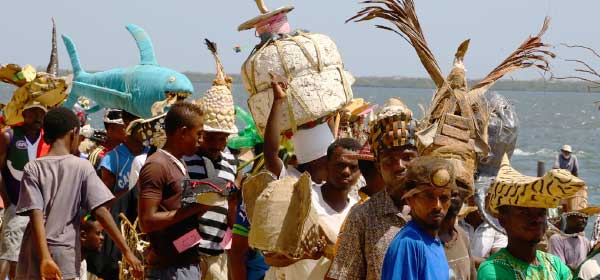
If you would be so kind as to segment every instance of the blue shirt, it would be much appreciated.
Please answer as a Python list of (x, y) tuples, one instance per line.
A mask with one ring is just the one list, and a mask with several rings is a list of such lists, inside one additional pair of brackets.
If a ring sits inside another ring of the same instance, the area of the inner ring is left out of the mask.
[[(265, 275), (269, 268), (265, 261), (264, 257), (260, 251), (249, 248), (246, 260), (247, 280), (257, 280), (264, 279)], [(247, 217), (244, 204), (241, 198), (238, 207), (236, 219), (236, 222), (234, 226), (233, 233), (240, 236), (247, 237), (250, 229), (250, 224)]]
[(395, 237), (387, 250), (382, 269), (382, 279), (407, 279), (430, 280), (436, 280), (449, 279), (449, 267), (446, 258), (444, 248), (439, 239), (435, 239), (420, 229), (416, 222), (410, 221), (406, 225)]
[[(100, 166), (106, 169), (116, 176), (117, 181), (114, 190), (115, 194), (116, 193), (123, 190), (129, 190), (129, 176), (131, 169), (132, 162), (135, 156), (131, 154), (128, 148), (123, 144), (121, 144), (114, 149), (106, 154), (102, 160)], [(147, 153), (148, 150), (145, 146), (143, 153)]]

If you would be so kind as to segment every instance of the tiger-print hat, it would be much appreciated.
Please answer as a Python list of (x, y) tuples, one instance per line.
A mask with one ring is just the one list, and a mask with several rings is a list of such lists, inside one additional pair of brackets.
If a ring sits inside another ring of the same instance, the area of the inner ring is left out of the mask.
[(511, 167), (508, 156), (504, 155), (498, 175), (487, 192), (490, 198), (489, 205), (492, 214), (498, 215), (498, 208), (502, 206), (512, 206), (542, 208), (554, 208), (558, 206), (561, 200), (572, 196), (580, 190), (585, 187), (585, 182), (564, 169), (553, 169), (548, 172), (542, 177), (532, 177), (523, 175)]
[(408, 145), (415, 146), (415, 133), (417, 125), (416, 121), (412, 119), (412, 112), (400, 99), (394, 98), (390, 98), (388, 101), (377, 115), (377, 119), (370, 124), (370, 134), (368, 140), (374, 155), (377, 159), (381, 151), (395, 147), (400, 147)]

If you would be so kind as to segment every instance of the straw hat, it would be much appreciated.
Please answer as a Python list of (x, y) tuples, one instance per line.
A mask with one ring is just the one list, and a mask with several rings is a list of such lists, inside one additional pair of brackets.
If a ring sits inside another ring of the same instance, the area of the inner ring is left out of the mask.
[(238, 130), (235, 123), (235, 110), (231, 88), (232, 79), (225, 74), (223, 67), (217, 53), (217, 45), (205, 38), (206, 45), (213, 55), (216, 62), (217, 70), (217, 74), (212, 87), (206, 91), (205, 95), (200, 99), (195, 102), (200, 105), (205, 115), (204, 122), (204, 130), (210, 132), (219, 132), (231, 134), (237, 134)]
[(251, 19), (243, 23), (238, 27), (238, 31), (248, 30), (253, 28), (259, 23), (273, 17), (283, 13), (287, 14), (294, 9), (294, 6), (289, 5), (287, 6), (281, 7), (275, 10), (269, 11), (262, 0), (256, 0), (257, 6), (262, 14)]
[(508, 156), (504, 155), (501, 167), (495, 180), (488, 191), (488, 195), (490, 196), (489, 205), (492, 214), (497, 215), (499, 206), (512, 206), (542, 208), (555, 208), (561, 200), (572, 196), (585, 187), (585, 182), (574, 176), (568, 171), (560, 169), (554, 169), (549, 171), (542, 177), (532, 177), (523, 175), (511, 167)]
[(572, 153), (572, 147), (569, 145), (563, 145), (561, 149), (561, 151)]
[(414, 137), (416, 128), (416, 121), (412, 120), (412, 112), (400, 99), (394, 98), (390, 98), (377, 115), (377, 119), (371, 123), (370, 135), (368, 141), (372, 148), (375, 158), (382, 150), (394, 147), (399, 147), (407, 145), (415, 145), (415, 141)]

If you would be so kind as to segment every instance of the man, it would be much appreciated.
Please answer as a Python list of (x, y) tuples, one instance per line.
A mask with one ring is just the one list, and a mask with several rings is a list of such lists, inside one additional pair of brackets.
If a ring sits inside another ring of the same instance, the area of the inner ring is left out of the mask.
[(45, 155), (48, 151), (49, 147), (43, 139), (43, 133), (42, 126), (44, 117), (46, 113), (46, 108), (39, 104), (33, 103), (26, 106), (22, 112), (24, 120), (22, 125), (6, 129), (0, 138), (0, 166), (2, 177), (0, 183), (0, 193), (5, 204), (5, 208), (0, 240), (0, 279), (5, 279), (9, 274), (11, 279), (14, 279), (21, 243), (25, 229), (29, 221), (29, 217), (16, 215), (15, 208), (19, 198), (20, 188), (20, 183), (24, 168), (28, 162)]
[(16, 279), (74, 279), (80, 277), (81, 250), (80, 230), (82, 211), (91, 212), (97, 219), (124, 254), (126, 260), (133, 268), (134, 277), (142, 276), (142, 264), (130, 250), (109, 213), (107, 205), (114, 197), (104, 185), (89, 162), (77, 156), (79, 143), (79, 119), (72, 111), (64, 107), (59, 107), (48, 112), (43, 123), (45, 133), (44, 138), (51, 147), (49, 153), (45, 156), (30, 162), (25, 166), (21, 183), (22, 189), (16, 209), (17, 214), (30, 216), (30, 222), (24, 235), (19, 256)]
[(385, 189), (385, 183), (380, 173), (377, 168), (374, 157), (371, 151), (371, 147), (367, 140), (358, 154), (354, 153), (344, 155), (349, 158), (358, 160), (359, 169), (365, 181), (365, 186), (358, 190), (359, 195), (361, 199), (359, 203), (363, 203), (369, 198), (377, 193)]
[(105, 109), (105, 113), (103, 122), (106, 132), (106, 139), (104, 143), (99, 143), (98, 147), (91, 152), (90, 153), (88, 158), (96, 170), (98, 170), (98, 174), (101, 175), (101, 171), (100, 166), (102, 160), (106, 154), (125, 141), (126, 135), (125, 131), (126, 127), (123, 120), (123, 111), (119, 109)]
[(574, 272), (574, 276), (578, 277), (584, 280), (588, 280), (597, 279), (600, 277), (600, 246), (598, 242), (600, 239), (600, 217), (596, 219), (594, 224), (591, 239), (592, 240), (590, 244), (592, 248), (591, 252), (587, 256), (586, 258), (581, 264)]
[[(357, 201), (350, 193), (353, 187), (359, 179), (360, 174), (357, 160), (350, 160), (342, 155), (352, 152), (356, 153), (362, 147), (356, 140), (349, 138), (341, 138), (332, 143), (327, 150), (326, 160), (327, 158), (326, 170), (328, 175), (326, 183), (321, 186), (313, 183), (311, 195), (312, 205), (319, 219), (319, 224), (324, 231), (329, 232), (337, 236), (344, 221), (351, 208)], [(331, 263), (326, 257), (322, 257), (316, 260), (308, 259), (301, 260), (287, 267), (276, 268), (272, 267), (267, 273), (267, 278), (275, 276), (276, 280), (283, 277), (286, 279), (323, 279)]]
[[(163, 148), (158, 150), (148, 158), (142, 169), (138, 180), (139, 194), (139, 219), (142, 232), (147, 233), (150, 243), (150, 247), (146, 260), (147, 264), (146, 279), (200, 279), (199, 255), (192, 242), (178, 242), (182, 236), (197, 236), (197, 229), (196, 216), (206, 211), (208, 206), (197, 204), (184, 208), (180, 207), (184, 180), (188, 175), (184, 164), (180, 159), (185, 155), (190, 156), (194, 155), (198, 148), (203, 129), (203, 112), (197, 105), (188, 103), (180, 103), (172, 106), (165, 118), (165, 132), (168, 137)], [(192, 238), (195, 242), (200, 238)]]
[[(238, 132), (235, 122), (226, 122), (218, 118), (204, 119), (203, 134), (199, 149), (194, 155), (184, 158), (190, 179), (199, 180), (218, 177), (225, 180), (236, 186), (240, 183), (236, 180), (238, 161), (228, 150), (227, 145), (229, 136)], [(227, 256), (221, 243), (227, 238), (231, 238), (231, 230), (235, 217), (236, 203), (233, 199), (231, 203), (225, 200), (219, 205), (213, 206), (199, 218), (199, 232), (202, 239), (198, 245), (201, 258), (202, 273), (205, 280), (218, 279), (226, 279), (228, 275), (228, 269)], [(219, 112), (230, 112), (229, 118), (235, 120), (233, 103), (227, 108), (222, 105), (210, 103), (216, 100), (227, 99), (232, 100), (231, 91), (209, 91), (203, 101), (195, 103), (201, 104), (202, 111), (209, 115), (218, 108)]]
[(569, 145), (563, 145), (559, 153), (556, 157), (553, 168), (556, 169), (565, 169), (575, 176), (578, 176), (578, 169), (579, 169), (577, 157), (574, 155), (572, 155), (572, 147)]
[(264, 137), (264, 150), (265, 168), (272, 173), (282, 178), (286, 176), (290, 176), (299, 177), (302, 172), (308, 172), (311, 176), (312, 181), (319, 184), (327, 179), (327, 171), (323, 166), (327, 165), (326, 152), (327, 148), (334, 140), (333, 134), (326, 123), (320, 124), (312, 128), (298, 130), (292, 137), (294, 148), (298, 163), (297, 169), (291, 166), (285, 167), (284, 164), (278, 156), (280, 144), (280, 136), (282, 132), (279, 123), (279, 119), (283, 112), (288, 109), (284, 105), (286, 98), (287, 83), (276, 81), (276, 77), (270, 74), (274, 97), (272, 107), (266, 125)]
[(506, 247), (508, 240), (505, 234), (502, 233), (493, 228), (490, 224), (484, 221), (479, 211), (474, 211), (466, 215), (465, 220), (459, 221), (459, 223), (469, 236), (470, 250), (476, 268), (491, 255)]
[(549, 253), (553, 254), (558, 257), (570, 268), (574, 270), (584, 261), (591, 248), (590, 246), (590, 242), (585, 236), (584, 231), (587, 224), (588, 217), (587, 214), (574, 210), (564, 214), (566, 222), (564, 233), (566, 234), (558, 233), (551, 236), (549, 242)]
[[(392, 239), (409, 219), (402, 211), (405, 204), (402, 199), (404, 192), (401, 186), (406, 174), (406, 167), (417, 155), (414, 138), (415, 123), (411, 119), (411, 113), (405, 105), (394, 101), (385, 105), (380, 114), (381, 118), (372, 125), (369, 140), (374, 156), (374, 164), (384, 183), (383, 191), (373, 193), (369, 200), (351, 210), (339, 235), (336, 254), (327, 277), (331, 279), (380, 279), (382, 266), (385, 253)], [(384, 135), (391, 135), (393, 138), (388, 138)], [(365, 179), (371, 177), (364, 174)], [(370, 186), (369, 179), (366, 186)]]
[(449, 268), (445, 255), (443, 245), (437, 236), (450, 205), (451, 190), (462, 190), (456, 185), (454, 165), (448, 160), (426, 156), (417, 159), (408, 165), (406, 181), (403, 185), (406, 192), (403, 197), (411, 208), (411, 221), (406, 224), (393, 240), (388, 249), (385, 256), (382, 269), (382, 279), (450, 279)]
[[(560, 200), (571, 196), (584, 187), (585, 183), (564, 170), (552, 170), (541, 178), (534, 178), (522, 175), (511, 167), (505, 154), (500, 170), (494, 182), (488, 191), (490, 212), (495, 216), (506, 231), (508, 242), (507, 247), (490, 256), (487, 260), (480, 265), (477, 275), (479, 280), (498, 279), (545, 279), (564, 280), (571, 279), (571, 271), (559, 258), (553, 255), (537, 250), (537, 246), (546, 232), (548, 226), (547, 209), (556, 207)], [(545, 188), (536, 188), (541, 184)], [(520, 191), (511, 192), (512, 188)]]
[[(101, 179), (113, 194), (117, 198), (111, 206), (110, 210), (112, 217), (118, 225), (122, 222), (120, 215), (122, 213), (131, 221), (135, 221), (137, 217), (137, 206), (138, 190), (135, 186), (129, 185), (129, 177), (132, 164), (135, 157), (147, 151), (140, 139), (137, 139), (135, 135), (130, 134), (125, 136), (124, 142), (118, 145), (113, 149), (105, 154), (100, 163)], [(119, 272), (119, 262), (122, 256), (115, 243), (111, 240), (107, 240), (102, 246), (100, 253), (93, 253), (88, 255), (88, 270), (104, 279), (114, 279), (118, 278)], [(139, 117), (125, 111), (121, 111), (121, 117), (124, 128)], [(116, 130), (117, 125), (110, 125), (112, 131)]]
[[(450, 269), (450, 280), (472, 280), (476, 279), (476, 269), (471, 257), (469, 240), (467, 235), (457, 222), (457, 216), (463, 206), (463, 203), (467, 193), (457, 190), (453, 190), (451, 196), (451, 204), (445, 217), (439, 232), (440, 239), (444, 245), (446, 258)], [(456, 184), (460, 185), (461, 183), (458, 179)], [(464, 189), (468, 189), (470, 188), (465, 186)]]
[(80, 280), (96, 280), (99, 278), (93, 273), (88, 271), (86, 257), (90, 254), (99, 253), (101, 249), (104, 242), (104, 238), (102, 225), (91, 215), (87, 214), (82, 220), (80, 233), (81, 247), (81, 259), (82, 259), (80, 272)]

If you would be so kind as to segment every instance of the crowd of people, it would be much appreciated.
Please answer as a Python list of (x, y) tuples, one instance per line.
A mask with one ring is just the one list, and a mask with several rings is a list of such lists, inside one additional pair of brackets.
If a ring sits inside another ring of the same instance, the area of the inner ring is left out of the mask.
[[(227, 125), (204, 121), (205, 112), (196, 103), (179, 102), (171, 106), (164, 118), (165, 143), (160, 147), (153, 146), (126, 128), (141, 118), (122, 110), (107, 108), (104, 121), (106, 135), (91, 145), (83, 145), (80, 119), (68, 108), (47, 109), (37, 103), (23, 108), (23, 125), (5, 129), (0, 139), (1, 189), (4, 213), (0, 242), (0, 279), (119, 279), (123, 272), (119, 262), (126, 261), (131, 277), (149, 279), (549, 279), (599, 278), (600, 222), (596, 222), (592, 241), (584, 236), (590, 207), (571, 207), (557, 223), (558, 231), (548, 229), (548, 204), (530, 205), (526, 200), (507, 202), (510, 194), (502, 189), (490, 187), (486, 208), (494, 217), (488, 218), (473, 204), (474, 176), (463, 176), (466, 163), (439, 156), (419, 154), (416, 140), (416, 123), (409, 108), (396, 98), (389, 101), (369, 125), (367, 141), (338, 136), (327, 122), (296, 132), (292, 137), (294, 156), (282, 156), (280, 142), (282, 133), (278, 120), (286, 109), (282, 104), (286, 97), (286, 83), (273, 81), (274, 99), (264, 135), (264, 143), (256, 146), (254, 152), (263, 152), (264, 170), (278, 180), (291, 177), (297, 180), (306, 174), (310, 176), (310, 201), (322, 232), (332, 233), (335, 240), (323, 248), (311, 248), (298, 258), (286, 257), (252, 247), (249, 238), (253, 223), (268, 222), (249, 219), (242, 191), (244, 181), (261, 168), (256, 159), (249, 168), (240, 169), (242, 162), (239, 151), (226, 147), (233, 131)], [(140, 230), (149, 245), (141, 254), (127, 242), (117, 226), (122, 220), (139, 221)], [(196, 195), (191, 203), (185, 199), (198, 186), (194, 182), (231, 190), (230, 195)], [(565, 146), (557, 159), (560, 168), (576, 174), (577, 163), (570, 146)], [(534, 188), (532, 195), (550, 202), (555, 197)], [(448, 147), (450, 153), (461, 154), (461, 147)]]

